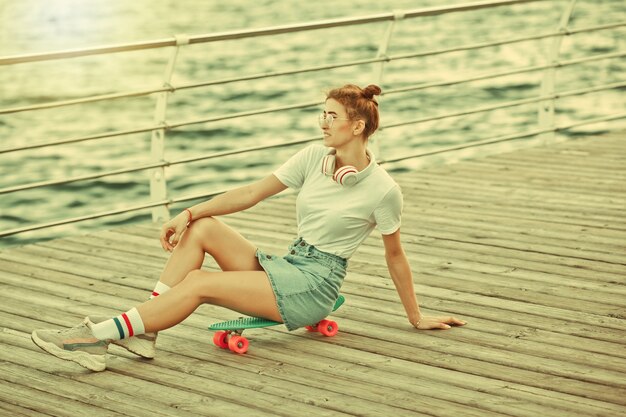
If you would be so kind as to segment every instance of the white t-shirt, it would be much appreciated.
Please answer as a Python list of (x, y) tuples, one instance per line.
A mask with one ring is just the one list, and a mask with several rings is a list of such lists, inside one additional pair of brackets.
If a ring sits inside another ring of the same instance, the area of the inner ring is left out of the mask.
[(382, 234), (392, 234), (400, 228), (403, 197), (399, 186), (384, 169), (377, 164), (372, 153), (370, 164), (357, 174), (359, 179), (355, 186), (344, 186), (337, 183), (322, 172), (322, 161), (331, 149), (315, 144), (302, 149), (274, 172), (275, 176), (288, 187), (299, 191), (296, 202), (298, 235), (308, 243), (325, 252), (349, 259), (376, 226)]

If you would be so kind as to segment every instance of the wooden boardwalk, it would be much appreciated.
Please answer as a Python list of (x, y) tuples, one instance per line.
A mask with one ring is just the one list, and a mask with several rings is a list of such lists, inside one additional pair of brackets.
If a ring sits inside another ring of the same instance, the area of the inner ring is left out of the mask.
[[(29, 339), (33, 328), (73, 326), (88, 313), (116, 314), (145, 299), (167, 258), (157, 241), (158, 225), (137, 225), (0, 251), (0, 415), (109, 416), (205, 415), (286, 416), (546, 416), (624, 416), (626, 410), (626, 134), (612, 134), (431, 168), (397, 176), (406, 197), (402, 237), (415, 274), (416, 289), (424, 312), (460, 316), (470, 324), (450, 331), (417, 332), (409, 326), (385, 266), (381, 239), (373, 234), (351, 260), (344, 288), (347, 303), (333, 315), (340, 325), (340, 334), (334, 338), (277, 328), (250, 331), (251, 347), (247, 355), (235, 355), (212, 346), (208, 323), (235, 317), (235, 313), (205, 305), (178, 327), (160, 333), (156, 360), (142, 360), (111, 346), (107, 372), (95, 373), (43, 353)], [(284, 196), (225, 219), (263, 249), (282, 254), (295, 235), (294, 196)], [(207, 258), (206, 268), (215, 267)]]

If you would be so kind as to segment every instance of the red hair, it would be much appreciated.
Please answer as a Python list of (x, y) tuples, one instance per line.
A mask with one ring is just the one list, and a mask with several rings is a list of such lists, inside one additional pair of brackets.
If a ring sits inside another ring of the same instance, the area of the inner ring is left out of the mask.
[(372, 135), (378, 128), (379, 122), (378, 104), (374, 97), (381, 94), (381, 87), (372, 84), (363, 89), (353, 84), (347, 84), (342, 87), (333, 89), (328, 92), (326, 99), (334, 99), (343, 105), (346, 109), (348, 116), (351, 120), (364, 120), (365, 126), (363, 133), (366, 138)]

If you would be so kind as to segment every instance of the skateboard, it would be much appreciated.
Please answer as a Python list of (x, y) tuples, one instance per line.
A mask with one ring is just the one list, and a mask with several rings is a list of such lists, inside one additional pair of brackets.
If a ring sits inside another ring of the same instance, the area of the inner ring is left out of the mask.
[[(218, 331), (214, 334), (213, 343), (217, 346), (223, 349), (228, 349), (233, 352), (239, 354), (247, 353), (249, 342), (242, 334), (244, 330), (282, 325), (283, 323), (273, 321), (256, 317), (242, 317), (236, 320), (227, 321), (213, 324), (209, 326), (209, 330)], [(332, 337), (338, 333), (338, 327), (337, 323), (331, 320), (325, 319), (315, 324), (304, 327), (310, 332), (319, 332), (325, 336)], [(345, 302), (345, 297), (340, 294), (332, 310), (335, 311)]]

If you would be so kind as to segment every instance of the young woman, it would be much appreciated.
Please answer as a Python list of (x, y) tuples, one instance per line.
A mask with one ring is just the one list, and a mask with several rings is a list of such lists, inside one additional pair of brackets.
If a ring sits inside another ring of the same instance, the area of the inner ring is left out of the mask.
[[(399, 186), (376, 162), (373, 154), (367, 149), (368, 139), (377, 129), (379, 121), (378, 104), (374, 97), (382, 92), (378, 86), (370, 85), (364, 89), (352, 84), (329, 91), (319, 123), (324, 135), (323, 146), (315, 143), (297, 153), (271, 175), (255, 183), (232, 190), (210, 200), (184, 210), (162, 227), (160, 238), (163, 248), (172, 253), (161, 275), (150, 300), (114, 318), (89, 316), (78, 326), (65, 330), (37, 330), (32, 333), (32, 340), (44, 350), (60, 358), (74, 361), (91, 370), (100, 371), (106, 368), (105, 358), (109, 343), (117, 344), (143, 357), (154, 358), (157, 332), (180, 323), (204, 302), (220, 306), (251, 316), (265, 318), (284, 323), (289, 330), (317, 323), (331, 312), (346, 273), (347, 261), (376, 226), (381, 231), (389, 271), (410, 322), (417, 329), (445, 329), (466, 323), (453, 317), (422, 316), (414, 291), (412, 273), (400, 239), (402, 196)], [(289, 187), (298, 190), (297, 205), (298, 239), (293, 242), (284, 258), (267, 254), (215, 217), (244, 210)], [(200, 269), (206, 252), (214, 258), (223, 272), (208, 272)]]

